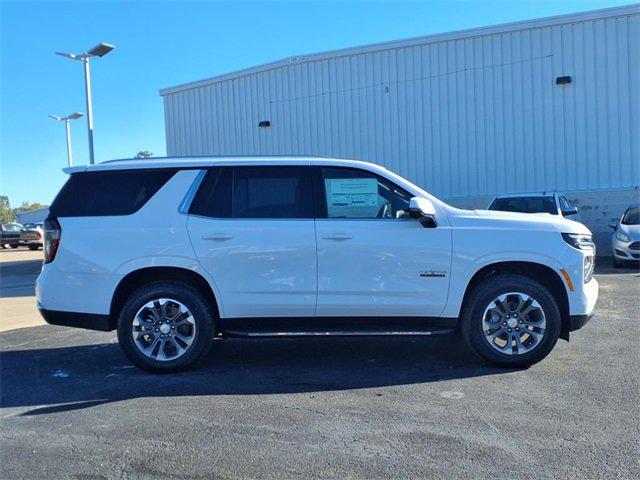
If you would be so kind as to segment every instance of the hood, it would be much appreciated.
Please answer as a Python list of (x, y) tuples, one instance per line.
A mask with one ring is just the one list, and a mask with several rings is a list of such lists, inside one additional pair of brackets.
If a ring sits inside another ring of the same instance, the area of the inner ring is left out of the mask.
[(630, 238), (632, 241), (640, 240), (640, 225), (628, 225), (620, 223), (619, 225), (619, 229), (623, 232), (627, 234)]
[(504, 228), (537, 231), (555, 231), (562, 233), (591, 234), (588, 228), (584, 225), (578, 222), (567, 219), (559, 215), (553, 215), (546, 213), (537, 213), (533, 214), (487, 210), (458, 210), (454, 218), (453, 222), (460, 226), (473, 226), (477, 228), (481, 227), (483, 224), (492, 228)]

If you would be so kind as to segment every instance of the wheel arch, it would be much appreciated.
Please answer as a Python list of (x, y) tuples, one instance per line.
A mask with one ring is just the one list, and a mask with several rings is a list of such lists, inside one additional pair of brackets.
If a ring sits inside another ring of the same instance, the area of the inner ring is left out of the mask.
[(521, 275), (534, 279), (548, 289), (558, 304), (561, 315), (561, 325), (560, 338), (568, 341), (571, 323), (570, 318), (569, 301), (566, 289), (563, 281), (558, 272), (547, 266), (536, 262), (518, 261), (501, 261), (493, 263), (484, 266), (474, 273), (467, 285), (463, 299), (461, 313), (465, 311), (469, 297), (475, 288), (483, 281), (496, 275), (508, 273)]
[(111, 301), (109, 317), (109, 326), (110, 330), (116, 329), (118, 317), (121, 309), (129, 295), (142, 286), (161, 281), (178, 281), (195, 287), (203, 296), (210, 306), (214, 314), (219, 318), (220, 314), (219, 303), (213, 288), (205, 277), (199, 273), (186, 268), (171, 266), (156, 266), (140, 268), (132, 271), (126, 274), (120, 281), (116, 287)]

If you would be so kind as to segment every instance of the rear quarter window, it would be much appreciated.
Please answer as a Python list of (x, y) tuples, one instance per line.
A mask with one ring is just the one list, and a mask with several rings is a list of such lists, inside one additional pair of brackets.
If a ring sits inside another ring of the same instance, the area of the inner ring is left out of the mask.
[(128, 170), (97, 172), (83, 172), (72, 174), (52, 203), (50, 210), (50, 217), (110, 216), (128, 215), (136, 212), (176, 173), (178, 169), (163, 169), (161, 170)]

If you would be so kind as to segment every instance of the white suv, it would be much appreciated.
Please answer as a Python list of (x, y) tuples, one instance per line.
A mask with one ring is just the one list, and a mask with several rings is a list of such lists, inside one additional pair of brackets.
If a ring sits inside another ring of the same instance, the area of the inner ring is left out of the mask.
[(559, 216), (460, 210), (447, 205), (406, 180), (381, 167), (357, 161), (315, 158), (252, 158), (204, 158), (125, 160), (68, 169), (70, 178), (52, 204), (45, 228), (45, 262), (37, 283), (37, 304), (47, 323), (108, 331), (117, 329), (119, 341), (127, 357), (140, 368), (155, 372), (175, 371), (204, 358), (217, 336), (390, 335), (426, 335), (461, 332), (468, 344), (486, 361), (505, 366), (531, 365), (547, 356), (559, 337), (566, 340), (592, 316), (599, 286), (592, 276), (595, 250), (587, 227)]

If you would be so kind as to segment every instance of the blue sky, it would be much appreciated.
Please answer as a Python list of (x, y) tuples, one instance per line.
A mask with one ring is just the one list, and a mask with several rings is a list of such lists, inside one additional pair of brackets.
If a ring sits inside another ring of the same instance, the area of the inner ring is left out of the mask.
[[(615, 6), (633, 3), (626, 1), (476, 1), (374, 2), (352, 1), (308, 2), (135, 2), (71, 1), (9, 2), (0, 0), (0, 93), (1, 99), (0, 194), (9, 196), (13, 207), (24, 201), (50, 203), (67, 176), (60, 171), (66, 164), (64, 125), (48, 118), (49, 114), (66, 114), (85, 110), (84, 91), (81, 63), (55, 56), (54, 51), (81, 52), (102, 41), (116, 45), (116, 50), (92, 63), (92, 76), (96, 161), (133, 156), (138, 150), (150, 150), (156, 156), (165, 155), (163, 108), (159, 88), (176, 85), (295, 55), (488, 25)], [(75, 164), (88, 164), (86, 122), (82, 119), (72, 122), (72, 138)]]

